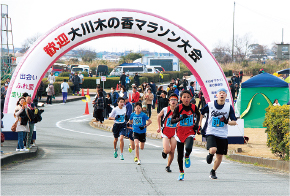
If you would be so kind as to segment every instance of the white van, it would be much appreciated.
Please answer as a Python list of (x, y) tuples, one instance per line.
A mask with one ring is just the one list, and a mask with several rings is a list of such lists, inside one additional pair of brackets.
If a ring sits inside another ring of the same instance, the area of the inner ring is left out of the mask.
[(146, 65), (139, 63), (124, 63), (114, 68), (110, 74), (110, 76), (121, 76), (124, 71), (126, 75), (129, 74), (131, 76), (135, 75), (135, 73), (148, 73), (146, 66)]
[(78, 72), (82, 72), (86, 71), (88, 74), (90, 70), (90, 67), (87, 65), (79, 65), (77, 66), (72, 68), (72, 71), (73, 73)]
[(146, 66), (148, 74), (149, 73), (159, 73), (157, 69), (155, 67), (151, 66)]

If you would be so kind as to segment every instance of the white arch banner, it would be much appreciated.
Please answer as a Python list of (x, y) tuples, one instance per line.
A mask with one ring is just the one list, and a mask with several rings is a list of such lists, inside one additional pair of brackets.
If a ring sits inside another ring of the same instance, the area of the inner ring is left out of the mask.
[(34, 97), (41, 80), (50, 67), (54, 63), (63, 55), (74, 48), (86, 42), (100, 38), (114, 36), (120, 36), (135, 37), (152, 42), (168, 50), (181, 60), (190, 70), (196, 78), (202, 89), (207, 102), (213, 100), (218, 89), (222, 87), (228, 90), (228, 101), (231, 96), (226, 78), (220, 66), (208, 49), (192, 34), (182, 27), (164, 18), (154, 14), (138, 10), (122, 9), (110, 9), (106, 10), (100, 10), (87, 13), (71, 18), (58, 25), (36, 41), (32, 47), (28, 50), (17, 67), (14, 73), (6, 95), (4, 113), (13, 113), (18, 99), (26, 92)]

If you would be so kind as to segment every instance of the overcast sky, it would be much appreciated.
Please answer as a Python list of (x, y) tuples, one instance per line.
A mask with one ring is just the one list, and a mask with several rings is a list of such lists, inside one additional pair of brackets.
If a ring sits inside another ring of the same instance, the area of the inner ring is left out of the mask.
[[(74, 16), (91, 11), (96, 10), (112, 8), (125, 8), (141, 10), (159, 15), (181, 26), (189, 31), (194, 35), (211, 50), (219, 43), (231, 45), (233, 33), (233, 20), (234, 0), (181, 0), (177, 1), (169, 0), (148, 0), (144, 1), (128, 0), (47, 0), (1, 0), (1, 4), (7, 4), (9, 11), (9, 17), (12, 17), (14, 46), (20, 48), (26, 39), (34, 36), (38, 34), (42, 35), (58, 24)], [(235, 35), (240, 37), (246, 34), (250, 35), (251, 43), (256, 43), (271, 46), (273, 42), (282, 42), (282, 28), (284, 28), (284, 43), (290, 43), (290, 0), (284, 0), (267, 1), (257, 0), (236, 0), (235, 13)], [(166, 50), (152, 43), (135, 38), (123, 37), (113, 37), (97, 39), (84, 44), (80, 47), (90, 48), (96, 51), (118, 51), (131, 50), (136, 51), (140, 49), (161, 52), (166, 52)]]

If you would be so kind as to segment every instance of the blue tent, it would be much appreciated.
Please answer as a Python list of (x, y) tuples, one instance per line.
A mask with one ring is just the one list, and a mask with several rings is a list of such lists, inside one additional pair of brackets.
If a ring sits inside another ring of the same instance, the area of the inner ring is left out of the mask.
[(270, 105), (272, 105), (274, 100), (277, 98), (281, 106), (288, 103), (289, 97), (289, 90), (288, 83), (277, 77), (268, 73), (264, 73), (257, 75), (242, 83), (241, 87), (235, 107), (236, 111), (244, 121), (244, 128), (263, 128), (263, 124), (265, 117), (265, 113), (266, 113), (265, 109)]
[(241, 88), (250, 88), (267, 87), (288, 87), (288, 83), (277, 77), (268, 73), (263, 73), (258, 75), (257, 75), (244, 82), (241, 84)]

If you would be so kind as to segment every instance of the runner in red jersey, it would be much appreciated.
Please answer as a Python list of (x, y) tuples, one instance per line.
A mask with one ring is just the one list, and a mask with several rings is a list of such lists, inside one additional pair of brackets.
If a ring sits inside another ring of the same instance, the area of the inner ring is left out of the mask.
[(184, 178), (183, 162), (184, 150), (184, 143), (186, 143), (185, 150), (186, 150), (185, 157), (185, 168), (189, 168), (191, 164), (190, 161), (190, 155), (192, 151), (193, 141), (197, 130), (199, 130), (198, 123), (199, 122), (195, 123), (195, 115), (198, 122), (199, 120), (200, 115), (199, 111), (195, 105), (190, 103), (191, 97), (192, 99), (191, 94), (188, 90), (183, 90), (180, 96), (182, 103), (183, 104), (179, 104), (174, 110), (172, 118), (171, 123), (177, 123), (176, 135), (175, 137), (177, 141), (178, 164), (179, 165), (180, 173), (178, 180), (183, 180)]
[(172, 162), (174, 157), (174, 153), (176, 146), (176, 139), (174, 138), (175, 134), (176, 128), (177, 123), (173, 124), (171, 122), (172, 117), (174, 109), (176, 108), (178, 101), (178, 97), (176, 94), (172, 93), (169, 98), (169, 105), (171, 106), (165, 107), (164, 107), (158, 115), (157, 118), (158, 127), (157, 131), (158, 133), (162, 130), (161, 134), (163, 139), (163, 147), (162, 156), (165, 160), (167, 158), (167, 154), (169, 154), (168, 161), (167, 165), (165, 169), (167, 172), (171, 172), (170, 166)]

